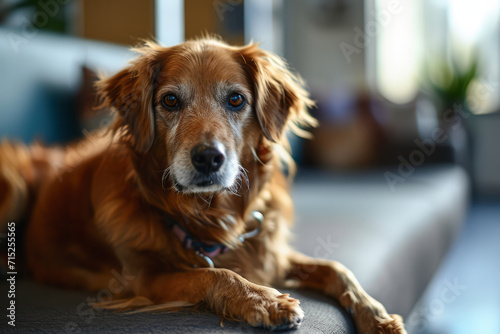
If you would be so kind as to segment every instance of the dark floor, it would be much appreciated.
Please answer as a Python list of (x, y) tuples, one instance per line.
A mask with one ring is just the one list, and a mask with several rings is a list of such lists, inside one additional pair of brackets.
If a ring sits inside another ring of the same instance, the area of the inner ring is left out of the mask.
[(409, 333), (428, 334), (469, 334), (473, 333), (486, 334), (500, 334), (500, 201), (491, 202), (480, 201), (472, 205), (466, 224), (457, 242), (451, 250), (427, 290), (419, 304), (413, 311), (407, 322)]

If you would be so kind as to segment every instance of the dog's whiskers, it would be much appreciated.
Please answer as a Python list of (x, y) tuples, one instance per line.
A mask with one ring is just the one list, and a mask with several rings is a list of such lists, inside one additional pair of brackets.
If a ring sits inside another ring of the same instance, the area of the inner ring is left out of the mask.
[(210, 207), (213, 196), (209, 197), (211, 198), (207, 200), (200, 194), (199, 193), (197, 194), (199, 198), (203, 200), (203, 202), (204, 202)]
[(262, 165), (265, 165), (263, 161), (259, 158), (255, 150), (252, 146), (249, 146), (252, 153), (252, 154), (257, 161)]
[(231, 189), (234, 187), (228, 187), (224, 189), (229, 192), (231, 194), (236, 196), (241, 197), (241, 195), (237, 193), (234, 189)]
[(248, 175), (248, 170), (243, 167), (242, 165), (238, 164), (238, 179), (237, 177), (238, 183), (239, 181), (238, 187), (242, 187), (242, 183), (244, 180), (247, 186), (247, 191), (251, 190), (250, 189), (250, 185)]
[[(168, 174), (169, 176), (171, 170), (171, 166), (167, 167), (163, 172), (162, 177), (162, 189), (165, 189), (164, 185), (165, 181), (168, 177)], [(176, 186), (175, 184), (174, 187)]]

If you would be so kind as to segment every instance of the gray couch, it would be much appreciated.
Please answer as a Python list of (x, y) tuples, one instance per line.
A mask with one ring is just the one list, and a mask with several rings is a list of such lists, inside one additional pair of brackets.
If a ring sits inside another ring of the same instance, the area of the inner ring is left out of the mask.
[[(468, 203), (468, 179), (460, 168), (452, 166), (419, 167), (414, 174), (391, 190), (384, 177), (385, 170), (344, 174), (335, 174), (315, 171), (299, 174), (293, 192), (296, 208), (295, 247), (307, 254), (341, 261), (352, 270), (369, 293), (384, 304), (389, 312), (408, 315), (435, 271), (460, 228)], [(15, 52), (6, 30), (0, 30), (0, 136), (30, 142), (36, 137), (48, 142), (63, 142), (81, 135), (76, 115), (70, 112), (74, 106), (73, 99), (80, 83), (81, 69), (83, 65), (93, 69), (103, 69), (110, 73), (121, 67), (131, 55), (125, 48), (53, 35), (38, 34)], [(206, 312), (163, 314), (119, 314), (101, 311), (91, 311), (86, 304), (87, 298), (95, 298), (95, 293), (61, 290), (38, 285), (26, 277), (18, 277), (16, 288), (17, 321), (15, 330), (53, 332), (84, 332), (179, 333), (192, 332), (221, 333), (262, 331), (240, 323), (225, 320), (221, 328), (219, 318)], [(297, 333), (354, 333), (351, 318), (331, 300), (311, 291), (288, 291), (300, 299), (307, 316)], [(0, 326), (2, 332), (15, 331), (2, 320)], [(7, 283), (2, 278), (0, 295), (6, 295)]]

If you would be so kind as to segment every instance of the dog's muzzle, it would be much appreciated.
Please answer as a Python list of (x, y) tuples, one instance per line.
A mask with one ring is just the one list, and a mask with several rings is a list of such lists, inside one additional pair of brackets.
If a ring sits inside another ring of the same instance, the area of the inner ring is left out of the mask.
[(187, 193), (206, 192), (217, 192), (233, 186), (238, 175), (238, 161), (236, 155), (233, 151), (229, 150), (220, 142), (212, 140), (198, 143), (192, 146), (190, 150), (182, 151), (174, 161), (171, 176), (176, 190)]

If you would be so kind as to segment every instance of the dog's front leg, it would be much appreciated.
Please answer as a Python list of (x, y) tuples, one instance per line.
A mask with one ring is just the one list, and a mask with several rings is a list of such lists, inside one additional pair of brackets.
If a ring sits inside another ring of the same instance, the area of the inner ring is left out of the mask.
[(291, 266), (287, 278), (287, 286), (311, 288), (319, 290), (332, 297), (338, 300), (344, 309), (348, 311), (353, 316), (357, 329), (360, 334), (370, 333), (406, 333), (402, 319), (399, 315), (389, 315), (383, 305), (374, 299), (366, 293), (352, 273), (344, 266), (338, 262), (320, 259), (311, 258), (299, 253), (292, 253), (290, 257), (290, 262)]
[(255, 284), (250, 282), (239, 275), (227, 269), (212, 269), (204, 268), (191, 271), (156, 275), (142, 281), (140, 287), (136, 287), (136, 294), (145, 296), (157, 303), (161, 303), (173, 301), (183, 301), (194, 304), (201, 302), (206, 303), (210, 309), (220, 316), (244, 320), (252, 326), (261, 326), (274, 329), (296, 328), (302, 320), (304, 314), (297, 299), (290, 298), (288, 294), (283, 294), (275, 289)]

